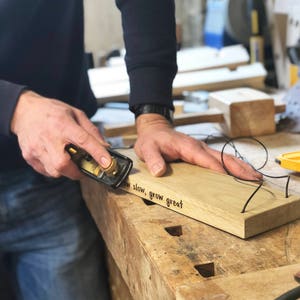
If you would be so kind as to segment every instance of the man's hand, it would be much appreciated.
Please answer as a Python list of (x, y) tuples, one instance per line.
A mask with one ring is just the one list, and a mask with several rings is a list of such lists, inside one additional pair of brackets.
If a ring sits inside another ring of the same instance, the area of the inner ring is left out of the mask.
[(60, 101), (43, 97), (31, 91), (25, 91), (20, 97), (13, 116), (11, 124), (11, 131), (17, 135), (22, 154), (25, 160), (38, 172), (46, 176), (55, 177), (66, 176), (72, 179), (78, 179), (83, 176), (75, 164), (71, 161), (70, 156), (65, 150), (66, 144), (73, 144), (85, 150), (104, 168), (108, 167), (111, 161), (111, 157), (105, 149), (108, 145), (100, 134), (98, 130), (81, 110), (75, 108)]
[[(160, 176), (164, 174), (166, 170), (166, 161), (180, 160), (206, 168), (217, 171), (221, 173), (226, 173), (221, 162), (221, 153), (209, 147), (204, 143), (186, 135), (175, 131), (164, 117), (157, 114), (143, 114), (138, 117), (136, 121), (138, 136), (135, 146), (135, 150), (137, 154), (146, 164), (150, 172), (155, 176)], [(239, 159), (230, 155), (224, 154), (223, 158), (227, 168), (232, 171), (232, 173), (241, 178), (249, 180), (259, 180), (263, 177), (246, 163)]]

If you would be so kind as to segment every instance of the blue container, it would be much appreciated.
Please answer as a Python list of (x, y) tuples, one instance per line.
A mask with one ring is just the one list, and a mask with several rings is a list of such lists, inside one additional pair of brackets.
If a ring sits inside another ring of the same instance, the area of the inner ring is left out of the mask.
[(225, 27), (227, 15), (228, 0), (207, 0), (207, 10), (204, 27), (204, 44), (215, 48), (219, 49), (225, 46), (226, 42), (226, 38)]

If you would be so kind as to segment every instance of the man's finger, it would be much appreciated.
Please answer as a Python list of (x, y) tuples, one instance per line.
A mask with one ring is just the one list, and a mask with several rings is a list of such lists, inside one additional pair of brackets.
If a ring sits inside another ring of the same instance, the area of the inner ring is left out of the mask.
[(104, 139), (99, 130), (87, 117), (83, 111), (75, 109), (74, 112), (76, 120), (81, 127), (85, 130), (97, 140), (102, 144), (105, 146), (108, 146), (108, 144)]
[(206, 168), (222, 173), (226, 173), (219, 160), (213, 155), (208, 151), (208, 146), (205, 144), (189, 137), (185, 137), (186, 141), (187, 142), (180, 144), (179, 142), (177, 147), (179, 152), (179, 158), (189, 163), (190, 163)]
[[(80, 126), (76, 125), (69, 129), (68, 137), (69, 143), (75, 145), (84, 150), (92, 156), (103, 169), (108, 168), (111, 163), (111, 157), (110, 155), (103, 144), (93, 136), (86, 131), (82, 128)], [(66, 142), (64, 146), (65, 147), (66, 146), (68, 142)]]
[[(236, 157), (227, 154), (222, 154), (218, 151), (214, 149), (210, 148), (208, 148), (209, 153), (213, 156), (217, 158), (222, 163), (222, 167), (233, 176), (246, 180), (260, 180), (262, 179), (262, 175), (251, 167), (249, 164)], [(223, 155), (223, 160), (222, 162), (221, 156)]]
[(141, 150), (140, 148), (139, 153), (142, 159), (146, 164), (148, 169), (152, 175), (158, 177), (163, 175), (166, 171), (166, 164), (164, 158), (163, 158), (159, 149), (156, 145), (152, 147), (145, 147)]

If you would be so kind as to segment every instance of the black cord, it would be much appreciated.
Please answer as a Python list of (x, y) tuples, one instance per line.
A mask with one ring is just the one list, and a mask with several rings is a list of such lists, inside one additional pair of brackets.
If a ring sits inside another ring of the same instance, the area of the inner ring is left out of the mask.
[(257, 192), (261, 187), (263, 185), (263, 181), (261, 181), (258, 186), (255, 190), (250, 196), (245, 203), (241, 211), (241, 213), (245, 213), (247, 207), (251, 200)]
[[(268, 161), (269, 157), (268, 151), (265, 145), (257, 139), (253, 137), (238, 137), (236, 138), (228, 139), (224, 145), (221, 151), (221, 158), (222, 164), (226, 172), (236, 178), (243, 180), (237, 176), (236, 176), (230, 172), (226, 166), (224, 159), (224, 152), (227, 145), (229, 145), (233, 148), (235, 152), (235, 156), (239, 158), (247, 163), (257, 172), (263, 168), (264, 168)], [(238, 150), (234, 143), (236, 141), (241, 140), (245, 140), (247, 139), (253, 141), (259, 144), (263, 149), (265, 153), (265, 158), (263, 164), (259, 167), (256, 168), (249, 163), (246, 158), (243, 157)], [(261, 173), (262, 175), (266, 175), (261, 172), (258, 173)]]
[(297, 286), (297, 287), (291, 290), (290, 290), (287, 292), (276, 298), (275, 300), (295, 300), (300, 299), (300, 286)]
[[(290, 180), (290, 176), (288, 175), (275, 176), (264, 173), (260, 170), (265, 167), (269, 159), (269, 155), (268, 151), (266, 147), (262, 142), (257, 139), (253, 137), (245, 137), (229, 138), (223, 135), (221, 136), (215, 136), (211, 134), (207, 135), (201, 134), (189, 134), (191, 135), (206, 136), (205, 143), (208, 143), (209, 138), (224, 138), (226, 141), (222, 148), (221, 153), (221, 162), (223, 167), (227, 174), (235, 178), (244, 182), (249, 182), (258, 183), (258, 185), (252, 194), (248, 198), (245, 203), (240, 213), (245, 213), (248, 205), (252, 199), (259, 190), (263, 186), (264, 180), (246, 180), (237, 176), (230, 171), (226, 165), (224, 158), (225, 149), (229, 144), (233, 148), (235, 157), (240, 159), (247, 163), (257, 172), (264, 176), (264, 177), (278, 179), (283, 178), (287, 178), (285, 189), (285, 198), (289, 197), (288, 189)], [(265, 158), (261, 166), (255, 168), (252, 164), (250, 164), (248, 160), (244, 157), (241, 154), (238, 150), (234, 142), (244, 139), (245, 140), (247, 139), (255, 142), (260, 145), (263, 149), (265, 153)]]
[[(224, 169), (227, 173), (235, 178), (243, 181), (254, 182), (258, 183), (259, 185), (246, 201), (241, 211), (241, 213), (245, 213), (247, 207), (251, 200), (254, 196), (259, 190), (262, 186), (264, 182), (264, 180), (246, 180), (237, 176), (231, 172), (230, 171), (227, 167), (225, 163), (224, 157), (225, 151), (226, 146), (229, 145), (234, 149), (235, 155), (237, 157), (249, 164), (254, 170), (261, 174), (265, 177), (277, 179), (283, 178), (287, 178), (287, 180), (285, 188), (285, 198), (289, 198), (287, 197), (289, 196), (288, 189), (290, 178), (290, 176), (288, 175), (275, 176), (264, 173), (259, 170), (263, 169), (265, 167), (268, 161), (269, 157), (268, 151), (266, 147), (262, 142), (257, 139), (253, 137), (240, 137), (236, 138), (228, 139), (224, 145), (221, 151), (221, 159), (222, 165)], [(248, 139), (257, 143), (264, 149), (265, 155), (265, 159), (263, 163), (260, 167), (256, 168), (251, 164), (241, 155), (236, 146), (234, 142), (238, 140), (242, 140), (243, 139)]]

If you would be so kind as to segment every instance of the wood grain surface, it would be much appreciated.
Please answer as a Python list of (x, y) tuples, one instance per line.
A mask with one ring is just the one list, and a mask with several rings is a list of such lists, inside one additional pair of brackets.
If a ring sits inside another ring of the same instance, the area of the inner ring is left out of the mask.
[[(139, 197), (120, 190), (112, 190), (88, 178), (84, 178), (81, 183), (84, 197), (88, 207), (127, 286), (133, 299), (167, 299), (197, 299), (210, 300), (215, 299), (252, 300), (272, 300), (288, 290), (297, 286), (292, 274), (300, 270), (300, 219), (252, 237), (245, 240), (156, 204), (150, 205)], [(270, 161), (264, 170), (278, 176), (288, 172), (292, 177), (289, 190), (294, 194), (300, 193), (300, 181), (299, 174), (286, 171), (277, 167), (273, 160), (278, 154), (285, 152), (299, 150), (300, 136), (295, 134), (278, 133), (273, 135), (260, 138), (268, 148)], [(285, 180), (267, 180), (266, 185), (276, 189), (284, 188)], [(252, 150), (248, 152), (255, 158), (259, 153)], [(223, 146), (215, 144), (216, 149)]]
[(283, 190), (278, 190), (268, 187), (261, 188), (255, 195), (248, 207), (245, 213), (240, 213), (246, 201), (258, 186), (256, 184), (240, 181), (231, 176), (217, 173), (203, 168), (182, 162), (170, 163), (168, 171), (166, 175), (162, 177), (153, 177), (148, 171), (144, 163), (137, 158), (132, 149), (127, 150), (122, 150), (122, 154), (130, 157), (134, 161), (133, 169), (126, 183), (121, 188), (131, 193), (188, 216), (225, 231), (243, 238), (249, 237), (287, 223), (300, 217), (300, 195), (291, 195), (286, 199)]

